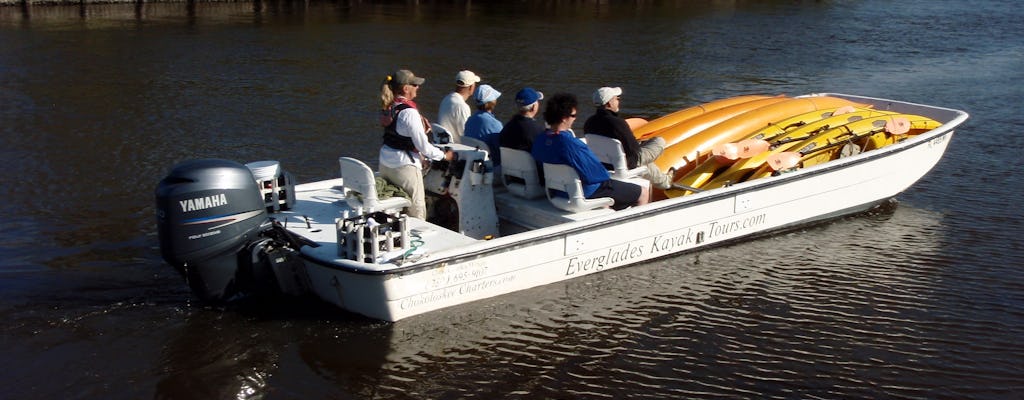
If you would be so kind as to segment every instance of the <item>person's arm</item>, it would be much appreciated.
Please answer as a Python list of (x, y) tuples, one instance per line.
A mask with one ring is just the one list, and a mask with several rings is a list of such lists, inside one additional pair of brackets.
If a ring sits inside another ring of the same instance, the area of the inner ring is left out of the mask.
[(627, 168), (638, 168), (640, 148), (640, 145), (634, 136), (632, 131), (624, 120), (620, 118), (612, 118), (611, 121), (615, 137), (617, 137), (621, 143), (627, 159)]
[(605, 168), (590, 149), (583, 142), (576, 138), (571, 138), (568, 143), (566, 154), (569, 163), (577, 172), (581, 180), (584, 184), (599, 183), (609, 179), (609, 174)]

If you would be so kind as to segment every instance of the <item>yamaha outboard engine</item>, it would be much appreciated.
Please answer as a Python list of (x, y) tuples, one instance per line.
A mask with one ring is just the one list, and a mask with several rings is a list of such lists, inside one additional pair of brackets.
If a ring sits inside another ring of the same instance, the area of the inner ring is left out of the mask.
[(251, 247), (255, 243), (265, 242), (267, 233), (274, 229), (274, 225), (268, 217), (263, 197), (251, 171), (244, 165), (232, 161), (216, 159), (201, 159), (179, 163), (160, 183), (156, 190), (156, 207), (159, 239), (163, 258), (183, 274), (194, 293), (206, 300), (227, 300), (236, 295), (250, 292), (254, 284), (274, 283), (272, 274), (254, 268), (251, 262), (254, 253)]

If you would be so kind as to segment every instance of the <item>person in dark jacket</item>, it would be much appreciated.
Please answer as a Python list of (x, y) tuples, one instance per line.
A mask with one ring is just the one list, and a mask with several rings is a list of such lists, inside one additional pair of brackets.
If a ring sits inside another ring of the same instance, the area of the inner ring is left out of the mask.
[(539, 113), (540, 101), (544, 98), (543, 93), (527, 86), (516, 94), (515, 101), (519, 112), (505, 124), (499, 135), (500, 146), (530, 152), (532, 147), (533, 139), (545, 129), (544, 125), (533, 118)]
[(641, 165), (647, 165), (648, 171), (645, 176), (655, 187), (662, 189), (669, 189), (672, 184), (671, 170), (668, 174), (662, 171), (653, 163), (664, 150), (665, 144), (664, 139), (657, 137), (638, 143), (626, 121), (618, 115), (622, 91), (621, 87), (603, 87), (596, 90), (593, 96), (593, 101), (597, 109), (594, 115), (586, 120), (584, 126), (584, 134), (596, 134), (616, 139), (622, 144), (627, 161), (627, 167), (631, 169), (636, 168)]

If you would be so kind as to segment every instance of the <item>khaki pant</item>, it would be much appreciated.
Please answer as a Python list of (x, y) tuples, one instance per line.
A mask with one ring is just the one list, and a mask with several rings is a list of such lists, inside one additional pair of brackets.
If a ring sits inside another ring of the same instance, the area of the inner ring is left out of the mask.
[(639, 165), (647, 165), (648, 171), (645, 177), (657, 188), (666, 189), (670, 188), (672, 183), (672, 177), (659, 170), (654, 161), (661, 155), (664, 150), (666, 142), (662, 137), (656, 137), (640, 143)]
[(381, 176), (393, 184), (401, 188), (410, 195), (412, 204), (407, 211), (408, 216), (426, 220), (427, 216), (426, 209), (424, 184), (422, 170), (414, 166), (408, 165), (397, 168), (391, 168), (381, 165), (379, 169)]
[(640, 143), (639, 165), (651, 164), (663, 153), (666, 143), (664, 139), (660, 137), (654, 137), (654, 138), (641, 142)]

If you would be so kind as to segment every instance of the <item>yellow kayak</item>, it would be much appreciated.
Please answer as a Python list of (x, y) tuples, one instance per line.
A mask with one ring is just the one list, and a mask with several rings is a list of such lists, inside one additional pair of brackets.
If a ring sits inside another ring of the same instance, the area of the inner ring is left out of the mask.
[[(766, 161), (755, 169), (746, 180), (756, 179), (772, 175), (777, 170), (783, 170), (796, 167), (807, 167), (835, 159), (844, 154), (850, 155), (883, 147), (938, 127), (940, 123), (930, 118), (911, 114), (891, 114), (859, 120), (825, 131), (813, 137), (773, 150), (771, 156), (766, 157)], [(894, 122), (906, 124), (904, 132), (894, 132), (890, 125)], [(710, 181), (704, 188), (720, 187), (723, 182)]]
[(672, 126), (680, 123), (684, 121), (706, 113), (727, 107), (751, 101), (771, 97), (764, 95), (744, 95), (714, 101), (683, 109), (652, 120), (642, 126), (633, 129), (634, 136), (639, 140), (645, 140), (659, 135), (660, 132)]
[(689, 169), (695, 168), (699, 160), (704, 160), (709, 156), (713, 146), (720, 143), (732, 142), (746, 137), (759, 128), (798, 115), (818, 110), (822, 110), (846, 106), (860, 106), (848, 100), (827, 96), (825, 97), (790, 98), (753, 109), (696, 131), (684, 140), (674, 144), (669, 142), (668, 146), (655, 163), (662, 171), (674, 167), (678, 173), (685, 173)]
[(873, 120), (868, 128), (868, 122), (854, 123), (838, 128), (828, 137), (812, 138), (791, 147), (793, 151), (780, 153), (769, 159), (767, 163), (752, 174), (749, 179), (756, 179), (772, 175), (776, 171), (781, 171), (812, 166), (842, 157), (876, 149), (900, 142), (911, 136), (920, 134), (939, 127), (941, 123), (930, 118), (909, 114), (898, 114)]
[[(716, 174), (715, 179), (723, 182), (737, 182), (743, 180), (747, 174), (764, 164), (768, 156), (788, 148), (787, 144), (795, 143), (815, 136), (826, 130), (867, 118), (890, 115), (894, 112), (874, 110), (865, 108), (859, 108), (852, 112), (833, 116), (807, 123), (795, 129), (780, 133), (769, 131), (772, 135), (766, 140), (772, 149), (783, 148), (776, 151), (766, 151), (738, 160), (731, 164), (729, 168)], [(694, 181), (690, 186), (700, 187), (711, 178), (706, 177), (698, 183)], [(747, 138), (755, 138), (757, 133)]]
[[(660, 131), (655, 135), (664, 139), (667, 147), (671, 146), (697, 133), (737, 116), (762, 107), (787, 100), (787, 98), (781, 97), (769, 97), (736, 104), (705, 113), (678, 123)], [(648, 135), (643, 138), (647, 139), (653, 136)]]
[(713, 151), (714, 155), (699, 163), (682, 177), (674, 181), (681, 186), (700, 187), (715, 175), (736, 162), (740, 159), (755, 156), (769, 149), (773, 140), (807, 125), (830, 117), (862, 111), (870, 111), (870, 108), (857, 108), (850, 106), (844, 106), (822, 110), (817, 110), (791, 117), (769, 125), (756, 131), (739, 142), (724, 144), (735, 148), (728, 150), (720, 149), (720, 145), (716, 145)]

